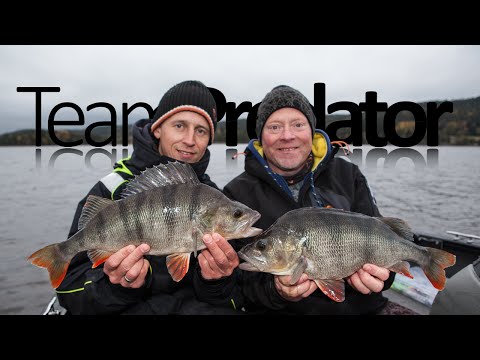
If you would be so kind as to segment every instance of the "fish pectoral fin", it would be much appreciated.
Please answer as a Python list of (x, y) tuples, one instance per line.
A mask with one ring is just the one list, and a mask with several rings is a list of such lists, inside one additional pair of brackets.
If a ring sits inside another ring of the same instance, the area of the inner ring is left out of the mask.
[(303, 256), (301, 256), (300, 260), (295, 267), (291, 276), (290, 285), (292, 285), (296, 283), (304, 272), (307, 267), (307, 261), (305, 257)]
[(401, 261), (388, 268), (390, 269), (389, 270), (400, 274), (410, 278), (413, 279), (413, 277), (409, 271), (410, 267), (410, 265), (408, 262), (404, 261)]
[(337, 302), (343, 302), (345, 298), (345, 284), (343, 279), (337, 280), (328, 280), (323, 279), (319, 280), (314, 280), (317, 285), (321, 291), (331, 299)]
[(169, 273), (174, 281), (178, 282), (183, 279), (187, 272), (188, 272), (190, 259), (190, 253), (178, 253), (172, 254), (167, 256), (166, 261), (167, 268)]
[(197, 257), (198, 249), (198, 244), (202, 244), (203, 243), (202, 236), (203, 238), (203, 233), (201, 230), (194, 226), (192, 233), (192, 235), (194, 254), (195, 258)]
[(93, 263), (92, 268), (96, 268), (97, 267), (106, 261), (114, 252), (96, 249), (92, 249), (87, 251), (87, 255), (92, 262)]
[(199, 244), (203, 245), (203, 241), (202, 239), (204, 234), (208, 232), (207, 227), (207, 226), (203, 220), (202, 217), (197, 214), (193, 216), (192, 223), (193, 221), (192, 234), (193, 246), (194, 252), (194, 256), (197, 257), (198, 248)]

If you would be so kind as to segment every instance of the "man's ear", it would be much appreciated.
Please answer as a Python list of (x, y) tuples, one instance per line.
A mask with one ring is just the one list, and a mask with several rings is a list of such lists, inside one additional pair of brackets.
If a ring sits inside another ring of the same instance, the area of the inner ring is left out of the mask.
[(160, 139), (161, 135), (161, 126), (158, 127), (154, 130), (153, 135), (156, 137), (154, 138)]

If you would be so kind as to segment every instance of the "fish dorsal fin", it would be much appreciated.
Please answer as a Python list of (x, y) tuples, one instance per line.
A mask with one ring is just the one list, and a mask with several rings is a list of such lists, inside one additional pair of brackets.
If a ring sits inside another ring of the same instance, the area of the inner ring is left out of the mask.
[(122, 199), (132, 195), (156, 188), (166, 186), (177, 184), (200, 184), (197, 176), (193, 169), (189, 164), (177, 162), (171, 162), (166, 164), (160, 164), (147, 169), (128, 183), (120, 195)]
[(380, 218), (376, 218), (381, 221), (387, 225), (393, 231), (398, 235), (403, 238), (410, 241), (413, 241), (413, 232), (409, 225), (403, 220), (398, 218), (388, 217), (378, 217)]
[(101, 210), (109, 205), (113, 203), (113, 201), (109, 199), (104, 198), (93, 195), (89, 195), (83, 208), (78, 224), (78, 231), (85, 227), (90, 220)]

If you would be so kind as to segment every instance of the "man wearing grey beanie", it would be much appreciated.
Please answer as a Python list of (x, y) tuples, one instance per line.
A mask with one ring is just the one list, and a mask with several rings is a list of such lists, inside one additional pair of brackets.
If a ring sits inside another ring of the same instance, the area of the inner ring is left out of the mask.
[[(365, 178), (356, 165), (335, 156), (341, 142), (331, 143), (327, 134), (316, 128), (316, 119), (308, 99), (296, 89), (285, 85), (274, 87), (265, 97), (258, 109), (256, 127), (258, 138), (250, 141), (246, 150), (245, 171), (225, 186), (224, 193), (232, 199), (240, 202), (260, 212), (261, 217), (255, 226), (266, 230), (281, 216), (291, 210), (303, 207), (337, 208), (373, 216), (381, 216)], [(232, 256), (224, 238), (215, 235), (217, 239), (206, 244), (208, 248), (199, 255), (199, 281), (194, 282), (199, 299), (215, 304), (221, 304), (260, 313), (309, 314), (378, 314), (385, 308), (388, 300), (380, 293), (392, 284), (395, 273), (372, 264), (365, 264), (362, 269), (345, 279), (345, 302), (339, 303), (328, 297), (329, 289), (318, 290), (317, 284), (304, 273), (294, 285), (290, 284), (290, 275), (274, 275), (266, 273), (241, 271), (237, 267), (231, 276), (226, 276), (231, 268), (238, 266), (240, 260), (224, 261)], [(231, 245), (238, 251), (249, 240), (238, 240)], [(219, 249), (226, 249), (225, 254)]]

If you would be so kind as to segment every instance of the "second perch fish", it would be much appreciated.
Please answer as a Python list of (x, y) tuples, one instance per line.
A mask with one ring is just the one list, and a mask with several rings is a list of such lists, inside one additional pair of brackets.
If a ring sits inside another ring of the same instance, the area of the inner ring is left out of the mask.
[(295, 284), (304, 272), (308, 275), (310, 280), (314, 280), (323, 293), (335, 301), (340, 302), (344, 300), (344, 279), (360, 269), (367, 262), (413, 278), (409, 271), (409, 260), (419, 265), (435, 288), (443, 290), (446, 279), (444, 268), (455, 265), (455, 256), (445, 251), (416, 245), (413, 241), (413, 233), (405, 221), (395, 218), (378, 218), (356, 213), (334, 209), (302, 208), (288, 212), (281, 217), (267, 230), (255, 238), (255, 242), (247, 245), (238, 252), (239, 257), (246, 261), (238, 266), (243, 270), (264, 272), (280, 275), (292, 275), (291, 284)]
[(122, 194), (123, 199), (115, 201), (91, 195), (87, 199), (79, 221), (79, 231), (67, 240), (63, 242), (46, 246), (29, 256), (28, 260), (33, 264), (48, 269), (52, 286), (56, 289), (65, 277), (70, 261), (79, 252), (86, 250), (94, 268), (106, 261), (110, 255), (130, 244), (138, 246), (144, 242), (150, 246), (150, 255), (169, 255), (166, 261), (169, 273), (175, 281), (180, 281), (188, 271), (190, 255), (205, 248), (202, 238), (203, 234), (217, 232), (227, 240), (258, 235), (263, 230), (251, 227), (260, 217), (259, 213), (238, 202), (230, 200), (220, 191), (200, 183), (195, 173), (189, 165), (176, 162), (148, 169), (129, 183)]

